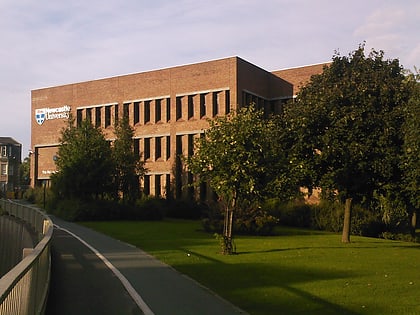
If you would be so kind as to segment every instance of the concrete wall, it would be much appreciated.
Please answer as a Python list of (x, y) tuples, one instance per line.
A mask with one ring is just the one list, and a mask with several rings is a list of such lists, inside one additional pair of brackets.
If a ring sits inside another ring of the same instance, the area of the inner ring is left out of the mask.
[(6, 215), (2, 215), (0, 218), (0, 278), (18, 263), (20, 262), (23, 257), (23, 248), (32, 248), (36, 245), (37, 239), (35, 232), (26, 224), (22, 221), (14, 217)]

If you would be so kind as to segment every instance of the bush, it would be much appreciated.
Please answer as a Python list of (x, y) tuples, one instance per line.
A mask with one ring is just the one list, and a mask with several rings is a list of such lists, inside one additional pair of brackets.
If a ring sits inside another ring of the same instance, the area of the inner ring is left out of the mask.
[(208, 210), (208, 206), (202, 203), (197, 203), (193, 201), (175, 200), (168, 200), (165, 214), (168, 217), (182, 219), (192, 219), (194, 220), (202, 218), (203, 214)]
[(285, 203), (280, 201), (279, 199), (269, 199), (262, 206), (264, 210), (271, 215), (278, 219), (279, 223), (283, 225), (297, 227), (308, 228), (312, 228), (312, 209), (311, 205), (298, 201)]

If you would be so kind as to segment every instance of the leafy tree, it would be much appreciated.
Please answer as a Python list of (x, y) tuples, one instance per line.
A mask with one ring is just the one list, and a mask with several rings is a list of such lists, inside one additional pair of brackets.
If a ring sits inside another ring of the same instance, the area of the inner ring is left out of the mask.
[(60, 141), (60, 145), (56, 162), (58, 172), (52, 175), (52, 187), (57, 197), (68, 199), (91, 200), (106, 196), (112, 192), (112, 177), (114, 166), (111, 157), (111, 150), (110, 145), (105, 139), (100, 129), (96, 128), (87, 120), (82, 121), (80, 126), (74, 127), (74, 118), (70, 118), (67, 128), (62, 129)]
[(410, 203), (410, 212), (412, 216), (411, 228), (411, 232), (414, 236), (417, 220), (417, 213), (420, 208), (420, 199), (419, 195), (420, 187), (420, 82), (420, 73), (417, 69), (417, 73), (412, 73), (407, 76), (407, 83), (412, 91), (410, 99), (404, 112), (405, 121), (403, 127), (404, 142), (402, 163), (403, 177), (403, 191), (405, 191)]
[(348, 56), (335, 55), (331, 64), (319, 75), (313, 76), (308, 84), (298, 94), (296, 102), (286, 107), (284, 117), (287, 130), (296, 141), (291, 147), (296, 160), (304, 164), (307, 176), (302, 183), (309, 187), (320, 186), (325, 194), (337, 195), (345, 201), (345, 222), (342, 241), (349, 242), (351, 207), (352, 201), (362, 202), (372, 200), (374, 193), (384, 195), (393, 189), (392, 183), (397, 183), (402, 176), (398, 165), (401, 154), (402, 140), (400, 130), (403, 120), (402, 110), (408, 99), (409, 91), (404, 83), (405, 78), (398, 60), (384, 60), (382, 51), (379, 52), (372, 50), (366, 58), (363, 44), (358, 49)]
[(232, 244), (234, 216), (236, 212), (258, 208), (258, 203), (265, 198), (275, 195), (280, 192), (287, 197), (296, 192), (296, 185), (292, 185), (290, 177), (284, 176), (287, 172), (288, 163), (280, 148), (278, 141), (272, 141), (279, 136), (279, 125), (272, 120), (263, 118), (263, 111), (257, 111), (253, 106), (249, 106), (227, 116), (217, 118), (209, 122), (211, 126), (196, 143), (194, 155), (189, 158), (187, 162), (189, 170), (194, 174), (199, 176), (199, 181), (207, 182), (217, 195), (224, 208), (223, 250), (225, 254), (232, 254), (234, 250)]
[(28, 186), (30, 183), (30, 163), (31, 159), (30, 156), (26, 156), (28, 157), (25, 157), (22, 163), (20, 164), (19, 169), (20, 180), (20, 184), (24, 186)]
[(129, 125), (127, 117), (123, 117), (116, 125), (115, 130), (116, 139), (114, 142), (112, 150), (112, 155), (115, 165), (115, 175), (116, 193), (121, 195), (124, 203), (134, 203), (139, 195), (139, 178), (143, 177), (145, 173), (144, 162), (140, 161), (140, 156), (134, 152), (133, 141), (134, 129)]

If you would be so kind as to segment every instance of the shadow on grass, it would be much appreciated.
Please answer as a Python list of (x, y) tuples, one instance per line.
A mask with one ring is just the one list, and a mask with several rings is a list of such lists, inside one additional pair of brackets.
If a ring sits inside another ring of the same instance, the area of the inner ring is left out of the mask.
[[(191, 255), (205, 259), (207, 263), (199, 263), (173, 266), (179, 271), (187, 273), (199, 282), (215, 291), (219, 292), (233, 303), (246, 310), (251, 314), (332, 314), (357, 315), (358, 313), (343, 306), (331, 302), (319, 296), (314, 290), (313, 286), (307, 284), (323, 281), (354, 278), (358, 275), (348, 270), (339, 272), (326, 269), (304, 269), (280, 263), (276, 265), (272, 264), (246, 263), (224, 263), (219, 260), (191, 251)], [(235, 282), (230, 282), (229, 278), (235, 278)], [(312, 289), (307, 290), (300, 287), (304, 286)], [(250, 276), (254, 281), (248, 281)], [(208, 262), (212, 263), (210, 268)]]

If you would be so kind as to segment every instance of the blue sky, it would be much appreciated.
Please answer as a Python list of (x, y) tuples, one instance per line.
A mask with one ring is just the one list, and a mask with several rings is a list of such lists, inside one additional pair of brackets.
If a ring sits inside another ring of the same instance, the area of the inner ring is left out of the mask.
[(267, 70), (274, 70), (329, 61), (337, 50), (342, 55), (347, 55), (365, 41), (368, 49), (385, 50), (385, 58), (398, 58), (405, 68), (420, 68), (420, 2), (416, 0), (353, 0), (348, 2), (328, 0), (154, 0), (74, 0), (70, 1), (50, 0), (0, 0), (0, 95), (1, 99), (0, 136), (11, 136), (23, 144), (23, 157), (27, 157), (30, 146), (30, 130), (31, 114), (30, 91), (39, 88), (151, 70), (233, 56), (239, 56)]

